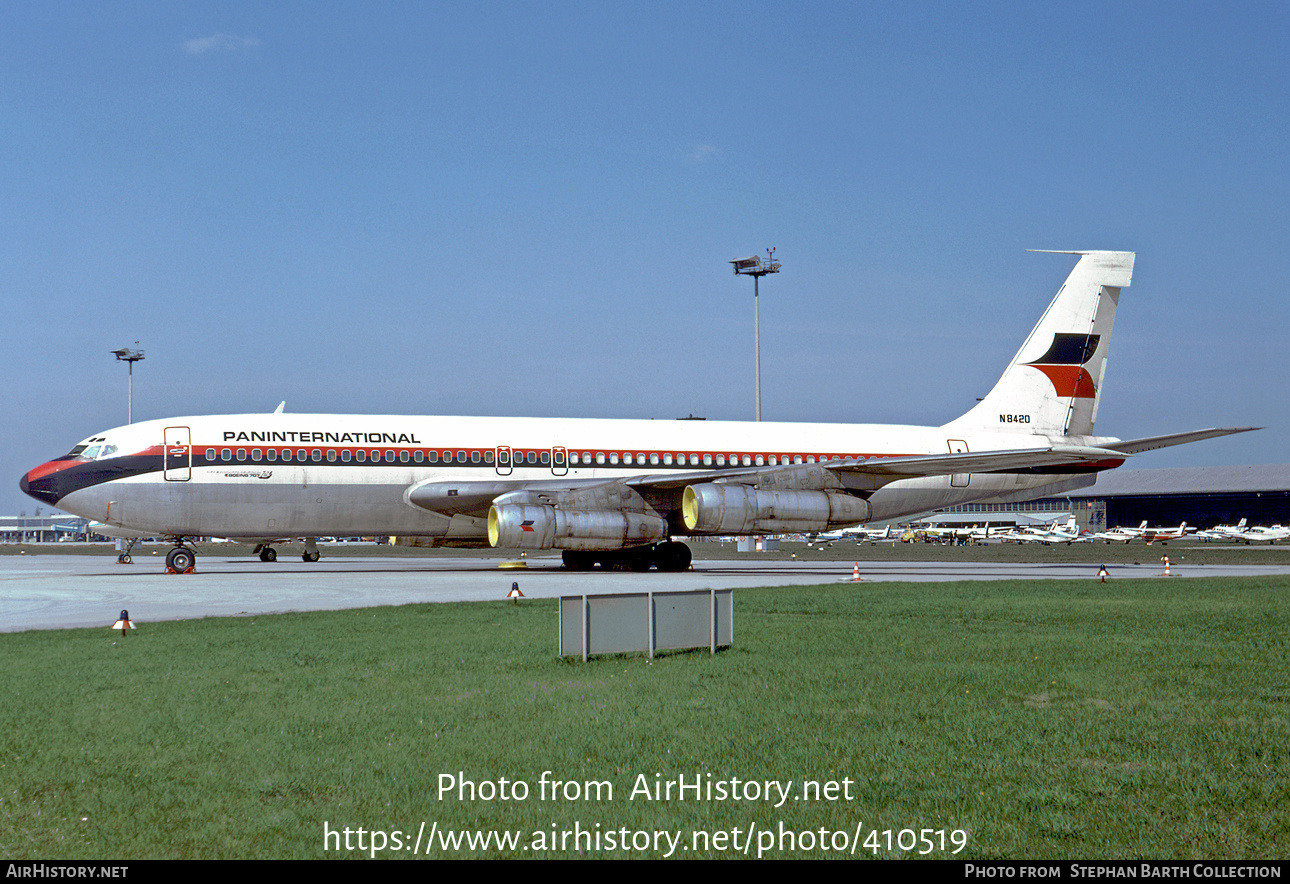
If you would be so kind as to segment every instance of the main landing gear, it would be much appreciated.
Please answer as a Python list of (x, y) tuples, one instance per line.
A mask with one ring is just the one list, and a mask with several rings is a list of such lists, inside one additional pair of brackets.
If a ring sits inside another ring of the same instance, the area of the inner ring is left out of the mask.
[(685, 543), (670, 541), (654, 545), (618, 550), (599, 551), (565, 550), (562, 554), (563, 564), (567, 569), (577, 571), (589, 571), (598, 564), (606, 570), (645, 572), (656, 566), (662, 572), (678, 572), (688, 570), (693, 557), (689, 548)]
[(183, 545), (182, 537), (176, 540), (176, 546), (170, 550), (166, 557), (166, 573), (177, 574), (193, 573), (195, 569), (196, 555), (194, 551)]
[[(277, 562), (277, 551), (268, 542), (256, 545), (251, 554), (258, 555), (261, 562), (270, 563)], [(305, 541), (305, 549), (302, 554), (302, 561), (309, 563), (313, 563), (321, 560), (315, 537), (307, 537)]]

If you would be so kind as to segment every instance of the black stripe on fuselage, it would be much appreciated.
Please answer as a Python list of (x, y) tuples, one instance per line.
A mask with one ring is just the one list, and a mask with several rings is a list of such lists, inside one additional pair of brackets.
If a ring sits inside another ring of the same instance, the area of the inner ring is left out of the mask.
[(133, 476), (160, 472), (163, 466), (161, 455), (134, 455), (95, 461), (88, 461), (53, 472), (30, 481), (26, 476), (21, 483), (22, 489), (28, 495), (52, 505), (57, 505), (59, 501), (69, 494), (85, 488)]

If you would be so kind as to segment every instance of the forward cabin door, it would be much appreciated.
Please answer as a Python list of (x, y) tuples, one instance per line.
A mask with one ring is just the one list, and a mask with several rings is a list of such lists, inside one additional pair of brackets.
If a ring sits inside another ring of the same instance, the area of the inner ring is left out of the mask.
[(163, 432), (163, 476), (166, 481), (189, 481), (191, 477), (192, 454), (191, 445), (191, 432), (189, 427), (166, 427)]

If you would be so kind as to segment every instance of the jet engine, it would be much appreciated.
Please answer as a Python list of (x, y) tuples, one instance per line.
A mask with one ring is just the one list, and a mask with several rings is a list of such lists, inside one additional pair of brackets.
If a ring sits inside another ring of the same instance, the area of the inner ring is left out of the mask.
[(806, 532), (862, 523), (870, 520), (873, 511), (866, 500), (837, 491), (780, 491), (761, 489), (742, 484), (706, 483), (686, 487), (682, 501), (682, 515), (685, 526), (696, 533), (733, 535), (753, 533)]
[(660, 517), (643, 513), (620, 511), (584, 511), (529, 504), (503, 504), (490, 507), (488, 518), (488, 536), (490, 546), (519, 549), (612, 550), (666, 541), (669, 532), (666, 521)]

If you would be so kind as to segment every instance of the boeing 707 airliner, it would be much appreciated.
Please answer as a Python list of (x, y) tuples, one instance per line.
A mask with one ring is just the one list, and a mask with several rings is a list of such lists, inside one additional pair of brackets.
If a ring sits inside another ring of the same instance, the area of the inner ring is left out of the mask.
[(993, 389), (970, 412), (942, 426), (291, 414), (278, 413), (183, 417), (142, 422), (93, 434), (63, 456), (30, 470), (19, 482), (25, 494), (117, 530), (172, 538), (167, 566), (182, 574), (196, 562), (188, 539), (210, 535), (255, 542), (266, 561), (274, 559), (272, 543), (304, 537), (306, 561), (318, 560), (317, 536), (414, 535), (439, 545), (561, 551), (567, 568), (688, 569), (691, 552), (678, 536), (824, 531), (971, 502), (1019, 502), (1093, 484), (1097, 474), (1142, 451), (1255, 429), (1220, 428), (1128, 441), (1092, 435), (1120, 291), (1131, 284), (1134, 252), (1079, 251), (1076, 265)]

